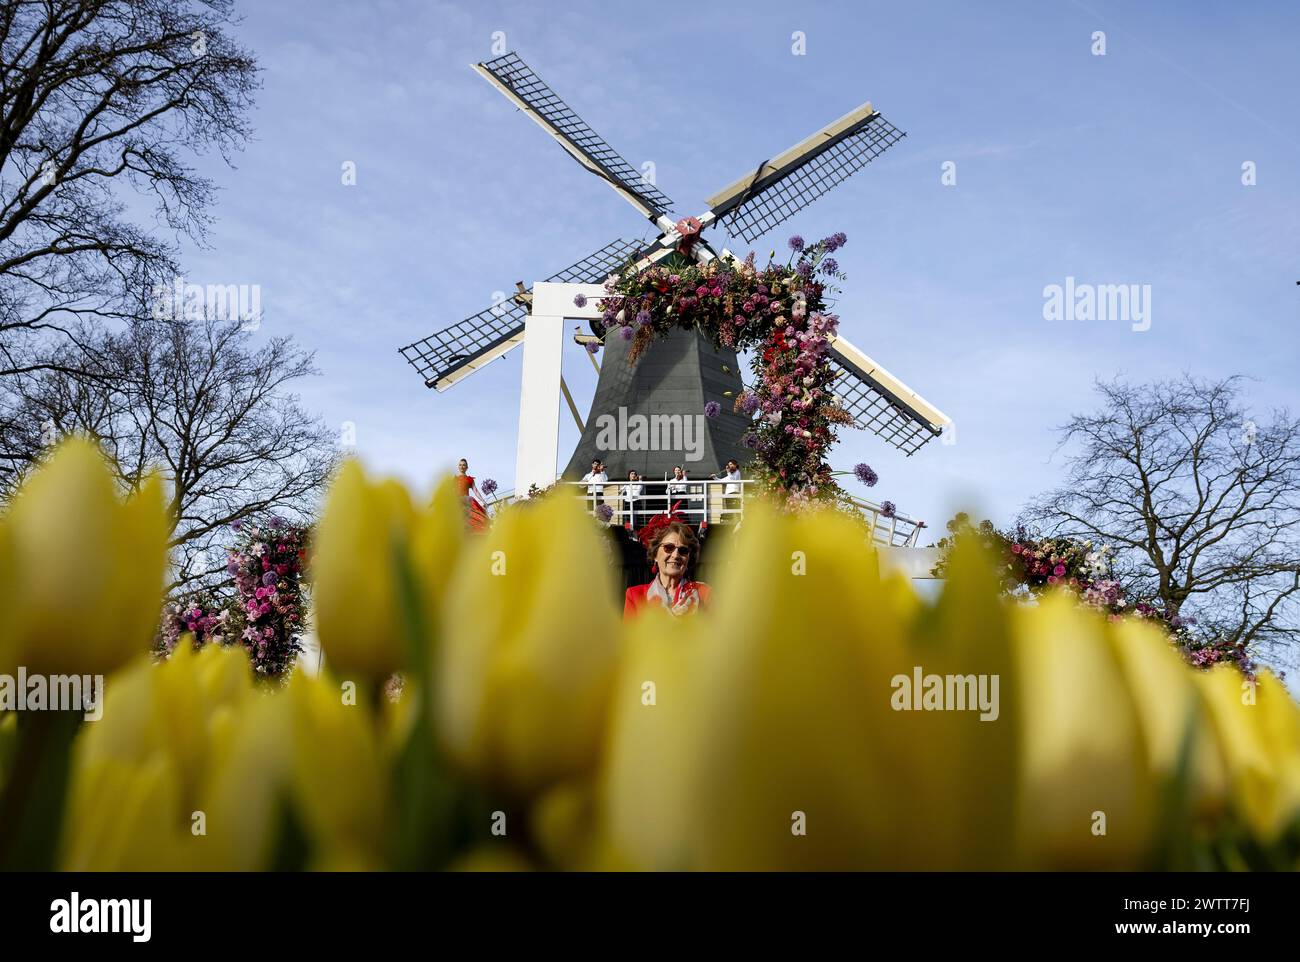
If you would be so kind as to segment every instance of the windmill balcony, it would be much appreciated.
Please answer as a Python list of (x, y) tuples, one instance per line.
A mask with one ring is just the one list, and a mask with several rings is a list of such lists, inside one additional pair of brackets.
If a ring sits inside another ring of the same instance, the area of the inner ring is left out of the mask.
[[(755, 482), (748, 480), (688, 480), (684, 481), (641, 481), (641, 495), (628, 501), (621, 493), (626, 481), (613, 481), (597, 486), (594, 493), (589, 482), (560, 480), (556, 482), (579, 500), (593, 518), (601, 505), (608, 505), (612, 513), (608, 525), (636, 531), (654, 515), (666, 512), (676, 505), (679, 513), (692, 525), (737, 525), (742, 522), (749, 489)], [(888, 518), (879, 504), (851, 496), (849, 500), (862, 512), (868, 522), (871, 540), (882, 547), (916, 548), (924, 524), (897, 512)], [(515, 492), (506, 492), (494, 499), (493, 504), (505, 504), (515, 500)]]

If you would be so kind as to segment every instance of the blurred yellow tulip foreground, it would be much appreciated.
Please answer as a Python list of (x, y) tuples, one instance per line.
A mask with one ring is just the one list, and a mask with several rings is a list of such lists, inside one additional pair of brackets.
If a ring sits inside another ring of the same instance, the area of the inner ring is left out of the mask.
[[(106, 673), (101, 719), (59, 725), (8, 705), (0, 719), (0, 865), (73, 869), (973, 869), (1296, 868), (1300, 831), (1300, 709), (1272, 675), (1250, 681), (1224, 665), (1205, 674), (1185, 665), (1158, 632), (1136, 622), (1111, 623), (1059, 596), (1031, 608), (1003, 602), (988, 563), (973, 543), (958, 545), (941, 598), (926, 603), (901, 576), (883, 575), (857, 524), (835, 514), (749, 510), (713, 585), (713, 609), (677, 620), (655, 611), (624, 623), (599, 530), (576, 506), (556, 497), (505, 508), (485, 534), (467, 534), (457, 493), (445, 482), (425, 508), (396, 482), (371, 480), (356, 463), (341, 469), (317, 527), (311, 564), (315, 622), (328, 667), (315, 678), (300, 670), (283, 686), (255, 682), (242, 649), (183, 645), (163, 664), (147, 653), (163, 585), (168, 520), (158, 486), (121, 500), (107, 466), (87, 442), (66, 442), (29, 481), (0, 520), (0, 673)], [(392, 672), (404, 676), (399, 700), (382, 694)]]

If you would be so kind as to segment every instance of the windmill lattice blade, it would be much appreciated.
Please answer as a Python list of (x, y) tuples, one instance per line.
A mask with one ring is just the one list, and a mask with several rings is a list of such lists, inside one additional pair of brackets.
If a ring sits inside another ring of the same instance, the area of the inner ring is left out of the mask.
[(873, 112), (841, 131), (816, 143), (818, 135), (796, 148), (782, 156), (780, 165), (774, 169), (771, 162), (763, 164), (754, 175), (710, 200), (715, 213), (730, 234), (751, 242), (776, 227), (860, 170), (907, 135), (877, 113)]
[(830, 364), (838, 375), (833, 383), (833, 390), (843, 406), (862, 428), (874, 433), (909, 456), (930, 440), (942, 433), (943, 427), (951, 423), (948, 418), (841, 336), (831, 341)]
[[(410, 345), (401, 348), (400, 352), (424, 379), (426, 386), (444, 389), (460, 377), (442, 384), (460, 371), (462, 377), (521, 343), (527, 307), (510, 298), (503, 301)], [(600, 283), (619, 270), (642, 250), (642, 243), (618, 239), (545, 280), (554, 282), (573, 283)]]
[(516, 54), (512, 52), (478, 65), (541, 117), (557, 137), (567, 142), (589, 161), (593, 168), (614, 185), (635, 196), (652, 220), (667, 213), (674, 206), (672, 200), (643, 178), (639, 173), (583, 120)]

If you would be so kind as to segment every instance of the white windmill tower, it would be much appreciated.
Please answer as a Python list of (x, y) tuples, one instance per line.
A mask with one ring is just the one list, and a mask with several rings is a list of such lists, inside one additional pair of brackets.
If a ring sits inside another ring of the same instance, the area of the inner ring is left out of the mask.
[[(867, 102), (748, 173), (709, 199), (695, 225), (669, 216), (674, 202), (644, 178), (577, 115), (513, 52), (474, 66), (475, 70), (562, 146), (584, 168), (598, 176), (654, 226), (659, 236), (649, 243), (616, 240), (534, 286), (505, 301), (400, 349), (428, 386), (443, 392), (518, 345), (524, 345), (515, 490), (524, 493), (530, 484), (549, 485), (556, 477), (561, 395), (565, 395), (581, 430), (583, 426), (562, 377), (563, 325), (567, 318), (583, 318), (598, 324), (596, 301), (603, 293), (603, 281), (633, 260), (648, 265), (676, 250), (683, 241), (683, 230), (704, 230), (721, 223), (731, 235), (751, 241), (767, 233), (875, 159), (905, 136)], [(951, 424), (949, 418), (842, 336), (831, 342), (832, 363), (837, 369), (836, 389), (842, 404), (857, 422), (909, 456)], [(689, 249), (702, 263), (720, 255), (701, 237)], [(589, 298), (586, 308), (574, 306), (577, 292)], [(611, 366), (608, 362), (601, 370), (602, 382)]]

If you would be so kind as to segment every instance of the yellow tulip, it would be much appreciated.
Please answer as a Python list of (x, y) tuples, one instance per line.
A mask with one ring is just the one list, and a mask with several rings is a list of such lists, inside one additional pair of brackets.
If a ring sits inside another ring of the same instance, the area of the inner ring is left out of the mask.
[(1267, 672), (1261, 672), (1253, 683), (1232, 668), (1223, 664), (1198, 676), (1209, 707), (1220, 749), (1225, 759), (1231, 794), (1237, 810), (1254, 835), (1265, 844), (1273, 842), (1284, 829), (1294, 826), (1300, 815), (1300, 710), (1280, 682)]
[(1259, 724), (1265, 744), (1272, 757), (1277, 784), (1274, 809), (1274, 816), (1278, 830), (1300, 828), (1300, 708), (1282, 683), (1270, 672), (1262, 671), (1257, 676), (1258, 696), (1255, 703), (1260, 710)]
[(334, 672), (344, 678), (354, 673), (371, 679), (382, 678), (401, 668), (406, 625), (395, 567), (397, 557), (409, 558), (411, 530), (416, 516), (406, 489), (394, 480), (371, 482), (356, 461), (346, 462), (331, 486), (315, 534), (311, 563), (314, 611), (319, 641)]
[(555, 498), (515, 507), (500, 514), (487, 532), (471, 541), (449, 586), (435, 654), (434, 701), (438, 732), (449, 755), (467, 770), (493, 784), (517, 792), (528, 793), (564, 777), (582, 773), (594, 766), (619, 645), (619, 626), (606, 549), (577, 505), (566, 499)]
[(0, 715), (0, 793), (4, 790), (8, 773), (7, 766), (11, 764), (12, 754), (16, 747), (17, 741), (17, 712), (7, 712)]
[(325, 674), (312, 679), (299, 672), (282, 695), (292, 703), (292, 781), (296, 802), (307, 832), (325, 850), (346, 853), (365, 864), (375, 865), (381, 862), (388, 818), (380, 735), (368, 705), (344, 703), (339, 684)]
[(1152, 772), (1164, 789), (1178, 776), (1180, 764), (1186, 764), (1185, 784), (1180, 787), (1190, 812), (1203, 822), (1221, 816), (1227, 803), (1227, 776), (1224, 759), (1212, 734), (1208, 711), (1196, 680), (1197, 672), (1185, 663), (1163, 633), (1150, 624), (1130, 618), (1107, 628), (1111, 648), (1124, 674), (1144, 736)]
[[(911, 772), (909, 814), (914, 840), (899, 866), (910, 868), (1002, 869), (1014, 865), (1014, 801), (1021, 768), (1019, 749), (1024, 719), (1016, 678), (1016, 666), (1011, 633), (1011, 612), (1001, 599), (993, 562), (974, 537), (961, 538), (951, 554), (943, 592), (932, 611), (917, 611), (908, 633), (910, 662), (945, 680), (945, 710), (898, 712), (895, 740), (905, 751), (898, 764)], [(953, 696), (977, 702), (964, 711), (948, 702), (947, 680), (953, 679)], [(916, 601), (910, 586), (898, 586), (891, 595)]]
[[(681, 870), (697, 864), (692, 842), (692, 806), (701, 801), (695, 794), (696, 741), (703, 733), (699, 719), (707, 693), (700, 690), (703, 649), (713, 641), (701, 631), (702, 615), (679, 618), (650, 608), (627, 626), (623, 639), (624, 651), (614, 685), (598, 794), (597, 850), (592, 854), (597, 868)], [(537, 816), (546, 823), (549, 812)]]
[(106, 679), (102, 719), (85, 724), (74, 746), (61, 859), (62, 866), (75, 870), (180, 869), (200, 856), (201, 838), (192, 833), (194, 813), (205, 810), (203, 797), (214, 753), (214, 734), (243, 712), (255, 698), (247, 659), (242, 649), (210, 645), (197, 652), (184, 640), (166, 663), (155, 665), (145, 656)]
[(274, 867), (287, 818), (293, 819), (307, 846), (307, 867), (322, 870), (371, 870), (384, 867), (389, 824), (383, 753), (370, 705), (344, 703), (341, 686), (327, 675), (313, 678), (298, 674), (283, 691), (257, 692), (236, 711), (215, 718), (211, 731), (211, 750), (199, 801), (207, 817), (207, 833), (195, 846), (194, 866), (219, 870), (254, 870)]
[(588, 777), (560, 783), (549, 789), (534, 801), (528, 813), (530, 836), (535, 846), (550, 864), (566, 870), (583, 870), (591, 868), (592, 848), (595, 837), (595, 801), (592, 782)]
[(86, 725), (75, 747), (60, 865), (75, 870), (155, 869), (255, 870), (273, 867), (286, 817), (291, 814), (310, 847), (310, 866), (320, 868), (375, 868), (383, 866), (387, 819), (383, 752), (368, 707), (344, 705), (339, 686), (328, 678), (294, 677), (284, 691), (255, 688), (243, 649), (209, 645), (195, 652), (187, 640), (160, 666), (143, 659), (108, 679), (102, 720)]
[(448, 584), (457, 568), (467, 535), (464, 504), (454, 477), (449, 475), (438, 484), (428, 508), (419, 515), (413, 532), (412, 553), (417, 574), (425, 594), (425, 607), (430, 617), (434, 619), (444, 603)]
[[(874, 555), (860, 528), (844, 518), (816, 512), (793, 518), (759, 510), (749, 513), (715, 586), (715, 608), (690, 627), (651, 626), (632, 636), (630, 673), (620, 677), (603, 788), (602, 859), (616, 867), (727, 869), (822, 869), (905, 866), (924, 840), (914, 815), (919, 772), (908, 753), (926, 753), (926, 742), (904, 741), (923, 720), (892, 711), (892, 678), (916, 664), (897, 615), (910, 606), (886, 592), (911, 590), (894, 579), (882, 584)], [(655, 707), (636, 704), (638, 675), (659, 680)], [(661, 644), (651, 637), (656, 627), (667, 635)]]
[(161, 604), (170, 526), (164, 506), (161, 484), (155, 476), (124, 501), (118, 498), (113, 477), (101, 454), (89, 441), (75, 438), (62, 442), (46, 463), (27, 480), (14, 499), (0, 539), (0, 671), (24, 664), (30, 673), (105, 674), (149, 647)]
[(237, 711), (215, 717), (212, 732), (212, 753), (200, 794), (199, 805), (205, 820), (205, 834), (198, 837), (192, 847), (191, 867), (211, 871), (254, 871), (272, 867), (285, 814), (289, 811), (290, 784), (294, 744), (289, 702), (278, 691), (252, 698)]
[[(1023, 706), (1021, 795), (1018, 816), (1021, 855), (1029, 867), (1074, 868), (1119, 868), (1140, 866), (1151, 853), (1155, 830), (1156, 782), (1134, 699), (1106, 636), (1106, 622), (1098, 615), (1080, 610), (1074, 598), (1056, 593), (1034, 608), (1017, 608), (1012, 622), (1017, 655), (1018, 693)], [(1163, 687), (1142, 696), (1163, 699)]]
[(523, 854), (505, 844), (499, 845), (482, 845), (468, 852), (450, 865), (448, 870), (458, 872), (523, 872), (532, 871), (534, 867)]

